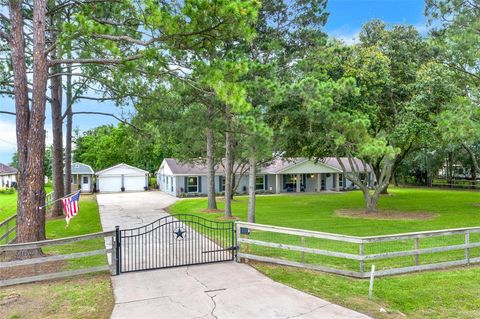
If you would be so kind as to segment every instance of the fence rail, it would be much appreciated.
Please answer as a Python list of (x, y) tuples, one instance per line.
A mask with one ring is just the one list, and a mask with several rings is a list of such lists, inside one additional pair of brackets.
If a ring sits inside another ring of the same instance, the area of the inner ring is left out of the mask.
[(6, 219), (6, 220), (0, 223), (0, 243), (8, 244), (13, 242), (16, 238), (16, 232), (17, 228), (16, 223), (16, 219), (17, 215), (16, 214)]
[(112, 274), (116, 274), (115, 262), (116, 256), (116, 248), (115, 231), (108, 231), (72, 237), (34, 242), (5, 245), (0, 245), (0, 254), (7, 252), (12, 252), (22, 250), (28, 250), (47, 247), (70, 244), (83, 241), (101, 238), (110, 238), (112, 243), (111, 248), (103, 249), (96, 249), (87, 251), (77, 252), (59, 255), (43, 256), (30, 259), (7, 261), (0, 262), (0, 269), (12, 268), (26, 266), (35, 266), (39, 264), (43, 264), (49, 262), (62, 261), (101, 255), (110, 256), (110, 262), (105, 265), (98, 265), (80, 269), (66, 270), (50, 273), (36, 274), (33, 276), (27, 276), (0, 280), (0, 287), (5, 286), (23, 283), (61, 278), (67, 277), (75, 275), (84, 274), (109, 270)]
[(433, 179), (432, 182), (432, 186), (437, 187), (457, 188), (466, 189), (480, 189), (480, 181), (470, 180), (453, 180), (449, 181), (445, 179)]
[(236, 222), (237, 230), (238, 258), (274, 263), (317, 270), (360, 278), (368, 278), (370, 274), (368, 265), (375, 264), (377, 269), (376, 276), (382, 276), (471, 264), (480, 262), (480, 227), (463, 228), (366, 237), (351, 236), (256, 224), (241, 222)]

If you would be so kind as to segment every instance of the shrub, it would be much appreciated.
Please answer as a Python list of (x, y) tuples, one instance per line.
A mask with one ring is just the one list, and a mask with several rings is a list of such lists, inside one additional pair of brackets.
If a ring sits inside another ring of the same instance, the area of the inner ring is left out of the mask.
[(15, 192), (15, 188), (11, 187), (7, 187), (9, 188), (0, 188), (0, 194), (14, 194)]

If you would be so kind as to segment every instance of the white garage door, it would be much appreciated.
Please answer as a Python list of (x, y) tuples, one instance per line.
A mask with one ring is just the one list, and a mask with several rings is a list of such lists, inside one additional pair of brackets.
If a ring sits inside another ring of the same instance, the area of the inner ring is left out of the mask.
[(122, 183), (121, 180), (121, 176), (108, 176), (104, 177), (99, 177), (98, 179), (98, 183), (97, 187), (99, 190), (99, 192), (121, 192), (121, 187)]
[(145, 176), (124, 176), (124, 183), (125, 191), (144, 191), (145, 183)]

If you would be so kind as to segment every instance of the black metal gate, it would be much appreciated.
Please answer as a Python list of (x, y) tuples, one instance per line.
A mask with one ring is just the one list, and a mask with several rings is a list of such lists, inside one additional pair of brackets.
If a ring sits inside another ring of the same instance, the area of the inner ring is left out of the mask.
[(117, 228), (116, 235), (117, 240), (116, 259), (117, 274), (127, 272), (209, 263), (234, 260), (236, 251), (235, 232), (234, 222), (227, 222), (211, 221), (195, 215), (179, 214), (164, 217), (154, 222), (137, 228), (121, 230)]

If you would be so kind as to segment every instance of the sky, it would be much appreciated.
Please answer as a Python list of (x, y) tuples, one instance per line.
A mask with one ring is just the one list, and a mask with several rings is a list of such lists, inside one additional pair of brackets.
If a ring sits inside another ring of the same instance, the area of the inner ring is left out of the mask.
[[(328, 34), (341, 39), (347, 43), (354, 43), (363, 24), (369, 20), (377, 18), (391, 24), (412, 24), (422, 33), (426, 31), (423, 0), (329, 0), (327, 10), (330, 14), (325, 29)], [(10, 164), (13, 154), (16, 150), (15, 120), (13, 116), (0, 114), (0, 163)], [(117, 107), (110, 102), (101, 103), (89, 100), (80, 102), (74, 106), (74, 111), (98, 111), (117, 114), (120, 118), (131, 113), (131, 109), (122, 109)], [(75, 115), (73, 125), (83, 131), (105, 124), (117, 123), (115, 119), (103, 116), (81, 115)], [(0, 96), (0, 110), (7, 111), (14, 111), (14, 105), (13, 100)], [(47, 106), (46, 122), (45, 127), (47, 131), (47, 144), (51, 144), (51, 116)]]

